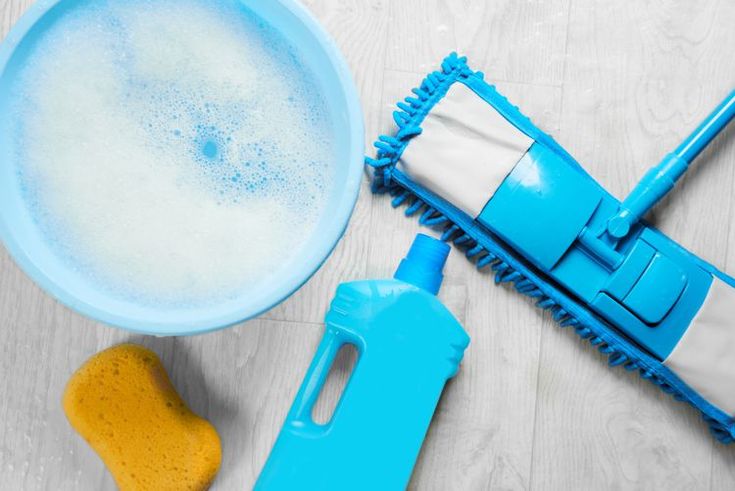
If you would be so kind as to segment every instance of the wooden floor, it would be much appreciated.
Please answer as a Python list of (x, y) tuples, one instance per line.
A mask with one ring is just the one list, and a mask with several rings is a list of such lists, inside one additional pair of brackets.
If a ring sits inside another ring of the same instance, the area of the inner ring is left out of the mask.
[[(331, 33), (349, 61), (363, 102), (367, 142), (391, 127), (391, 107), (452, 49), (462, 53), (543, 129), (555, 136), (606, 187), (621, 198), (648, 167), (670, 150), (735, 84), (735, 2), (728, 0), (687, 1), (533, 0), (311, 0), (305, 3)], [(412, 488), (441, 490), (508, 489), (635, 489), (730, 490), (735, 488), (735, 448), (715, 443), (697, 414), (631, 373), (607, 367), (606, 360), (568, 330), (562, 330), (527, 300), (505, 287), (495, 287), (487, 274), (478, 274), (460, 254), (454, 252), (448, 264), (442, 297), (473, 337), (461, 370), (444, 394), (413, 476)], [(321, 335), (323, 313), (336, 284), (347, 279), (389, 276), (419, 226), (389, 206), (387, 198), (371, 196), (365, 185), (346, 236), (320, 272), (292, 298), (260, 318), (232, 329), (199, 337), (161, 339), (131, 335), (99, 325), (54, 302), (16, 267), (3, 249), (0, 258), (0, 489), (111, 490), (115, 485), (94, 453), (70, 428), (60, 408), (61, 392), (70, 374), (90, 355), (115, 343), (133, 339), (159, 352), (178, 389), (195, 410), (210, 419), (223, 435), (224, 461), (214, 489), (231, 490), (249, 488), (260, 470)], [(704, 156), (675, 193), (655, 211), (654, 221), (666, 232), (730, 274), (735, 274), (735, 128), (731, 128)], [(0, 0), (0, 33), (2, 37), (32, 1)]]

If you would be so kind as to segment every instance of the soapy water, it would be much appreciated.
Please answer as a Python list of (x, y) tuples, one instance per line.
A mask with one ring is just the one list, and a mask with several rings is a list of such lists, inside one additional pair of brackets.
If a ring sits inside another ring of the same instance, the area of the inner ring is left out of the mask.
[(224, 300), (256, 287), (297, 253), (317, 224), (333, 185), (334, 163), (329, 111), (312, 74), (300, 63), (298, 53), (277, 32), (235, 1), (177, 0), (93, 0), (67, 14), (39, 40), (26, 65), (11, 88), (11, 112), (16, 124), (13, 149), (29, 209), (56, 253), (107, 292), (123, 298), (153, 304), (197, 305)]

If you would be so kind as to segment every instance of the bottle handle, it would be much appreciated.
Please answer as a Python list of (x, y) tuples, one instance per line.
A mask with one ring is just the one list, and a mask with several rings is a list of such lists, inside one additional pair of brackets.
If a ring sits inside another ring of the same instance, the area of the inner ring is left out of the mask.
[(288, 418), (290, 424), (297, 428), (311, 432), (322, 432), (331, 422), (320, 424), (315, 423), (312, 417), (312, 412), (328, 376), (330, 369), (339, 350), (346, 344), (356, 344), (344, 334), (328, 327), (320, 343), (294, 402)]

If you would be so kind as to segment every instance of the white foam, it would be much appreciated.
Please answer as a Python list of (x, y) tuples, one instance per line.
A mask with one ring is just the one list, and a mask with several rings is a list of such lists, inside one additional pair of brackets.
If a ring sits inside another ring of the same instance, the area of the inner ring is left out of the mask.
[(196, 304), (215, 301), (256, 285), (296, 253), (322, 213), (331, 187), (334, 169), (328, 110), (313, 80), (290, 47), (273, 30), (233, 2), (197, 0), (99, 0), (67, 15), (40, 41), (13, 89), (14, 116), (18, 122), (15, 152), (31, 209), (57, 251), (105, 288), (125, 297), (133, 296), (154, 303)]

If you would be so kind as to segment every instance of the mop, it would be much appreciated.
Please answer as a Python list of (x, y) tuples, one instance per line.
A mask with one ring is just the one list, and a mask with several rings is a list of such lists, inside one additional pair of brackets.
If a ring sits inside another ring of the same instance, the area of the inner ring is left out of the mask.
[(573, 328), (577, 334), (608, 356), (609, 365), (635, 371), (673, 397), (697, 407), (719, 442), (730, 443), (735, 439), (735, 280), (690, 252), (643, 220), (644, 215), (671, 189), (701, 151), (735, 116), (734, 90), (681, 145), (650, 170), (622, 203), (602, 188), (559, 144), (537, 127), (483, 79), (483, 74), (469, 69), (466, 59), (453, 53), (404, 100), (393, 114), (397, 129), (393, 135), (383, 135), (374, 143), (378, 153), (365, 161), (373, 170), (373, 192), (392, 194), (392, 206), (406, 205), (406, 216), (419, 215), (419, 223), (441, 231), (443, 239), (463, 249), (479, 270), (492, 268), (496, 283), (511, 283), (519, 293), (535, 298), (538, 307), (549, 310), (560, 326)]

